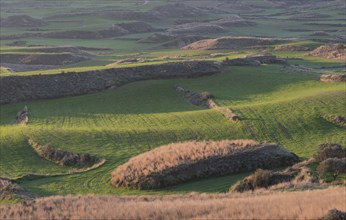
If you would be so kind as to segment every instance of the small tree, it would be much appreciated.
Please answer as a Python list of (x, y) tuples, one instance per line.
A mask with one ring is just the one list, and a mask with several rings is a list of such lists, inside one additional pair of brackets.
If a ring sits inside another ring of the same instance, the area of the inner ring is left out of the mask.
[(337, 176), (343, 173), (346, 173), (346, 158), (338, 159), (340, 158), (330, 158), (321, 162), (317, 169), (318, 172), (320, 176), (322, 176), (328, 173), (332, 174), (333, 178), (333, 180), (336, 180)]

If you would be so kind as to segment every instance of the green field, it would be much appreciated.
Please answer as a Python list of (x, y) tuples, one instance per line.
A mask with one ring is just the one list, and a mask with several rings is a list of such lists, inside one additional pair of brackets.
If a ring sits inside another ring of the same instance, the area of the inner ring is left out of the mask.
[[(345, 73), (345, 68), (323, 69), (322, 67), (345, 65), (344, 61), (310, 56), (308, 51), (274, 51), (275, 45), (250, 47), (228, 50), (181, 50), (182, 46), (162, 47), (164, 43), (171, 42), (140, 43), (139, 40), (175, 26), (181, 22), (209, 22), (235, 15), (257, 23), (252, 26), (229, 26), (221, 33), (207, 32), (200, 37), (211, 38), (226, 36), (251, 36), (289, 38), (286, 44), (304, 46), (312, 50), (331, 42), (339, 42), (345, 33), (343, 4), (340, 0), (319, 1), (315, 7), (302, 5), (281, 6), (275, 1), (246, 0), (242, 1), (186, 0), (184, 4), (202, 9), (205, 13), (198, 16), (164, 16), (158, 19), (107, 17), (107, 13), (125, 11), (144, 13), (150, 12), (157, 6), (183, 1), (175, 0), (151, 0), (147, 2), (140, 0), (127, 1), (91, 0), (56, 1), (22, 0), (1, 0), (1, 19), (14, 15), (29, 15), (43, 20), (47, 24), (39, 27), (1, 27), (0, 54), (4, 55), (45, 54), (41, 50), (48, 47), (69, 46), (82, 48), (88, 59), (68, 65), (61, 64), (52, 69), (25, 69), (12, 72), (2, 64), (0, 68), (0, 77), (45, 74), (54, 74), (158, 64), (191, 60), (207, 60), (222, 61), (226, 59), (242, 58), (254, 54), (270, 54), (289, 60), (290, 66), (275, 65), (247, 66), (242, 67), (228, 66), (221, 73), (206, 77), (189, 79), (151, 80), (131, 83), (116, 89), (86, 95), (47, 100), (40, 100), (0, 106), (0, 177), (6, 177), (17, 182), (27, 190), (39, 196), (77, 194), (131, 195), (185, 193), (193, 191), (211, 193), (228, 191), (230, 186), (250, 173), (216, 177), (190, 182), (158, 190), (144, 191), (116, 188), (110, 185), (111, 172), (130, 158), (164, 144), (190, 140), (252, 139), (261, 142), (275, 142), (305, 159), (312, 156), (319, 144), (330, 142), (346, 145), (346, 130), (326, 120), (325, 115), (337, 115), (346, 116), (346, 83), (323, 83), (318, 80), (320, 75), (326, 73)], [(39, 157), (27, 141), (28, 136), (38, 142), (75, 153), (87, 153), (108, 160), (100, 168), (71, 175), (69, 168), (60, 166)], [(99, 39), (58, 39), (44, 36), (8, 37), (15, 35), (76, 30), (91, 31), (107, 30), (115, 24), (142, 20), (154, 27), (156, 31), (130, 34)], [(242, 120), (233, 124), (216, 110), (194, 106), (173, 89), (176, 84), (196, 92), (208, 91), (215, 96), (215, 100), (220, 106), (232, 109)], [(25, 126), (15, 124), (16, 113), (27, 105), (31, 114), (29, 124)], [(118, 64), (117, 61), (136, 58), (139, 62)], [(42, 175), (31, 178), (21, 178), (28, 173)], [(314, 36), (315, 31), (328, 33), (323, 36)], [(304, 19), (295, 19), (301, 15), (312, 16)], [(24, 46), (12, 45), (24, 40)], [(215, 11), (215, 1), (219, 8)]]
[[(98, 169), (79, 174), (40, 178), (32, 180), (24, 180), (20, 182), (27, 190), (42, 195), (91, 193), (109, 194), (166, 193), (188, 191), (213, 192), (225, 192), (233, 182), (244, 175), (229, 176), (188, 183), (154, 192), (120, 189), (113, 188), (110, 184), (110, 172), (117, 166), (125, 162), (131, 157), (161, 145), (173, 142), (189, 140), (252, 139), (264, 142), (277, 142), (302, 157), (310, 157), (315, 151), (317, 145), (327, 142), (346, 143), (345, 130), (323, 119), (326, 114), (344, 114), (345, 98), (345, 83), (325, 84), (317, 81), (316, 76), (286, 71), (280, 66), (275, 66), (249, 67), (229, 67), (223, 73), (208, 77), (185, 80), (154, 80), (133, 83), (114, 90), (88, 95), (51, 100), (7, 105), (1, 107), (1, 175), (15, 179), (27, 173), (47, 174), (51, 175), (67, 174), (68, 170), (39, 158), (25, 140), (25, 136), (29, 136), (42, 143), (49, 143), (56, 147), (73, 152), (87, 152), (93, 155), (106, 158), (108, 162)], [(243, 120), (237, 123), (231, 123), (215, 110), (209, 110), (191, 105), (172, 88), (176, 83), (195, 91), (208, 91), (216, 96), (216, 102), (224, 106), (232, 108)], [(15, 113), (25, 105), (29, 105), (31, 116), (29, 126), (13, 125)]]

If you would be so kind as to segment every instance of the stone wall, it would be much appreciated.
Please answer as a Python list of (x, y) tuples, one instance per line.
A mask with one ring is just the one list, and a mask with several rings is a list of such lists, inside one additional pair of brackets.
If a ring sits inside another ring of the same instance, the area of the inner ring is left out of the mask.
[(139, 67), (119, 68), (115, 68), (102, 70), (81, 72), (72, 72), (56, 74), (46, 75), (16, 76), (8, 76), (0, 77), (0, 95), (0, 104), (4, 104), (41, 99), (48, 99), (69, 96), (81, 95), (118, 87), (128, 83), (141, 80), (158, 79), (183, 78), (190, 78), (215, 74), (221, 72), (222, 67), (219, 63), (211, 61), (190, 61), (188, 62), (166, 63), (167, 64), (140, 66)]

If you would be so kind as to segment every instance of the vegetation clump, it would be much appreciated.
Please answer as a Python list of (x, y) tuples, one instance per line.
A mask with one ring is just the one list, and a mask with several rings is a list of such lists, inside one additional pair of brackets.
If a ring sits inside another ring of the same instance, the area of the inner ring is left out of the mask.
[(27, 106), (25, 106), (22, 110), (17, 113), (16, 118), (16, 123), (19, 124), (28, 124), (29, 122), (29, 114)]
[(346, 172), (346, 159), (345, 157), (343, 158), (330, 158), (323, 161), (319, 164), (318, 169), (317, 169), (320, 176), (323, 176), (329, 173), (332, 175), (334, 181), (340, 174), (345, 174)]
[(308, 54), (311, 56), (320, 57), (330, 59), (341, 60), (345, 60), (346, 58), (346, 49), (344, 45), (342, 44), (336, 44), (332, 45), (323, 45), (317, 48)]
[(341, 145), (330, 143), (326, 143), (318, 146), (317, 153), (313, 156), (316, 162), (321, 162), (330, 158), (345, 158), (346, 156), (346, 148), (341, 146)]
[(8, 201), (18, 199), (23, 199), (31, 197), (32, 195), (23, 189), (22, 187), (8, 179), (4, 178), (0, 178), (0, 201)]
[(346, 82), (346, 74), (322, 74), (320, 77), (320, 81), (323, 82)]
[(334, 115), (334, 114), (332, 115), (328, 115), (324, 116), (325, 119), (330, 122), (340, 126), (346, 129), (346, 117), (344, 116), (338, 115)]
[(329, 210), (327, 214), (319, 220), (342, 220), (346, 219), (346, 212), (338, 210), (339, 209), (333, 209)]
[(234, 186), (231, 187), (230, 191), (237, 192), (242, 192), (250, 190), (254, 190), (257, 188), (267, 188), (270, 186), (278, 184), (283, 182), (287, 182), (293, 179), (294, 175), (285, 174), (278, 172), (274, 172), (270, 170), (268, 170), (258, 169), (254, 174), (242, 180), (237, 182)]
[(175, 90), (179, 93), (183, 95), (186, 99), (188, 99), (191, 104), (199, 106), (209, 107), (208, 104), (208, 100), (214, 97), (211, 93), (207, 92), (205, 92), (197, 93), (190, 90), (185, 89), (182, 87), (178, 85), (175, 85)]
[(33, 147), (37, 154), (46, 159), (58, 164), (62, 166), (65, 166), (79, 168), (83, 168), (90, 167), (97, 164), (105, 162), (104, 161), (104, 159), (101, 159), (91, 155), (87, 153), (73, 153), (65, 151), (59, 149), (55, 149), (48, 144), (44, 145), (41, 145), (33, 140), (34, 139), (29, 138), (28, 140), (29, 144)]
[(126, 163), (116, 168), (112, 173), (111, 183), (117, 187), (125, 187), (143, 189), (153, 189), (173, 185), (190, 180), (236, 173), (251, 171), (260, 168), (272, 168), (294, 164), (299, 160), (296, 155), (275, 144), (260, 144), (252, 140), (225, 140), (217, 142), (210, 141), (198, 142), (187, 142), (172, 144), (160, 147), (132, 158)]

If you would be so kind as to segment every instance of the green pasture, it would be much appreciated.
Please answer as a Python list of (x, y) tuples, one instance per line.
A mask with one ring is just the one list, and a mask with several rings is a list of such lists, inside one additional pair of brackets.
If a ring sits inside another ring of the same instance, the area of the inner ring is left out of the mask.
[[(325, 84), (316, 80), (316, 76), (284, 71), (282, 66), (273, 66), (256, 67), (230, 67), (220, 74), (196, 79), (154, 80), (132, 83), (117, 89), (88, 95), (7, 105), (1, 106), (0, 146), (1, 152), (0, 156), (1, 162), (0, 175), (16, 179), (28, 173), (42, 174), (51, 176), (18, 181), (26, 189), (41, 196), (61, 194), (156, 194), (194, 191), (203, 192), (225, 192), (233, 183), (247, 174), (232, 175), (191, 182), (157, 191), (143, 191), (113, 188), (110, 184), (110, 174), (112, 170), (132, 157), (161, 145), (179, 141), (196, 140), (253, 139), (263, 142), (276, 142), (304, 158), (310, 157), (315, 151), (317, 145), (327, 142), (346, 144), (345, 130), (325, 120), (323, 116), (327, 114), (337, 114), (344, 115), (345, 97), (345, 85), (341, 83)], [(101, 168), (78, 174), (68, 175), (68, 170), (38, 157), (26, 141), (27, 135), (42, 143), (49, 143), (53, 146), (73, 152), (86, 152), (93, 155), (106, 158), (107, 162)], [(172, 88), (176, 83), (194, 91), (208, 91), (216, 95), (216, 102), (235, 111), (243, 120), (237, 123), (231, 123), (215, 110), (209, 110), (191, 105)], [(30, 109), (30, 124), (26, 126), (13, 125), (16, 112), (25, 105)]]

